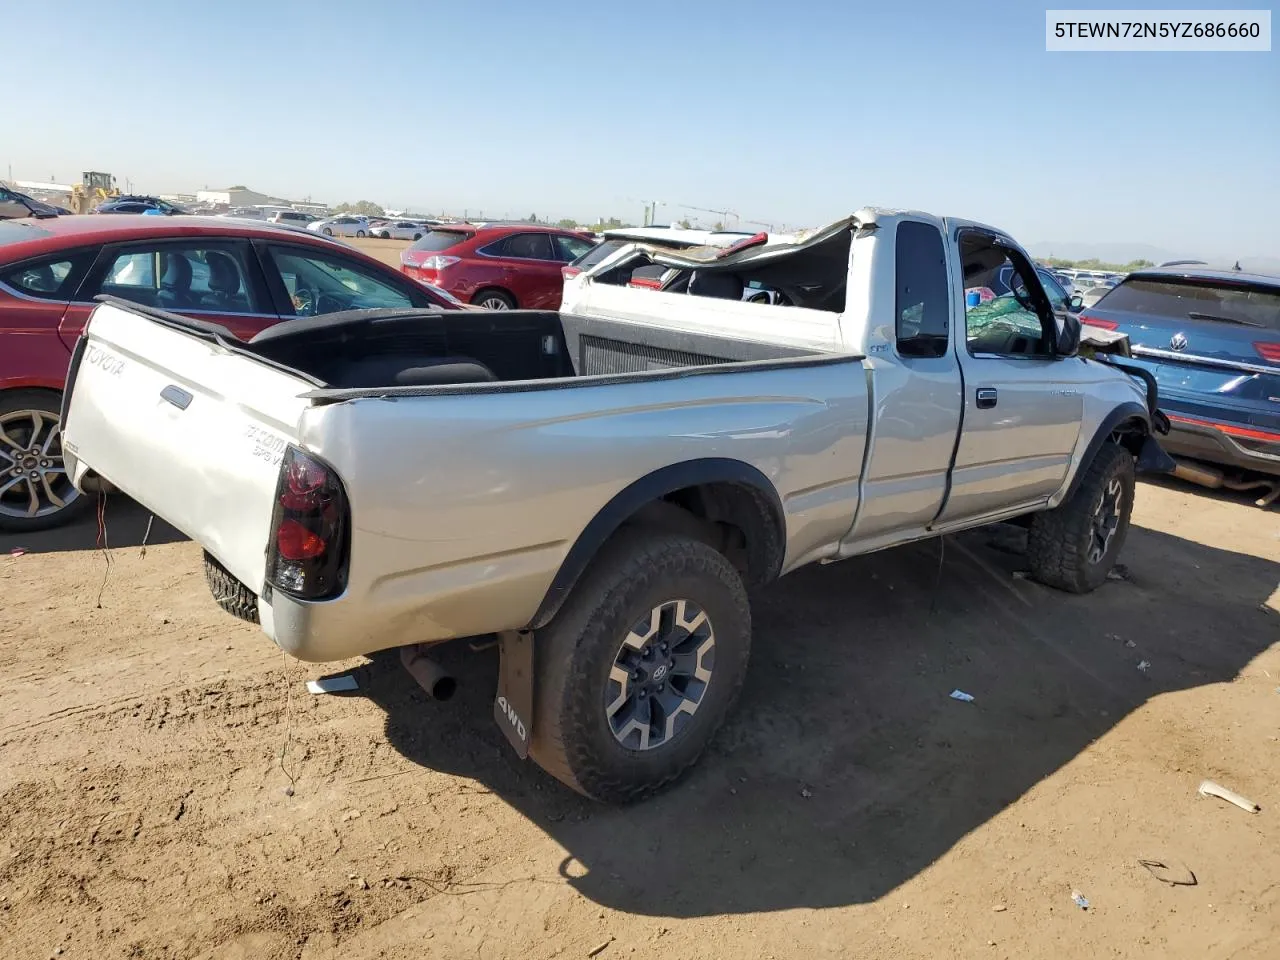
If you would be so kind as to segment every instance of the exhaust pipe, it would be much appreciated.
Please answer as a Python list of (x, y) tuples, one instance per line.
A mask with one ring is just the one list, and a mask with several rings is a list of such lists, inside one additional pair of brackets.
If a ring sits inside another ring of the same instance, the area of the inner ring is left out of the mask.
[(432, 699), (443, 702), (451, 698), (456, 691), (458, 681), (439, 664), (424, 652), (424, 645), (415, 644), (399, 647), (401, 663), (418, 684)]
[(1176, 458), (1176, 466), (1173, 472), (1175, 477), (1212, 489), (1226, 489), (1234, 491), (1247, 491), (1261, 488), (1268, 491), (1254, 503), (1260, 507), (1266, 507), (1280, 498), (1280, 481), (1259, 478), (1238, 480), (1227, 477), (1224, 472), (1213, 467)]
[(1225, 482), (1225, 476), (1222, 471), (1204, 465), (1192, 463), (1185, 460), (1177, 459), (1173, 475), (1178, 478), (1212, 489), (1218, 489), (1223, 487)]

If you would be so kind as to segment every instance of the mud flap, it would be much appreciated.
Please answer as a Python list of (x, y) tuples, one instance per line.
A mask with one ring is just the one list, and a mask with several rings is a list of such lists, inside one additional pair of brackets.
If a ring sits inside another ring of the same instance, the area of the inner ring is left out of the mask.
[(1176, 467), (1176, 462), (1160, 445), (1154, 436), (1148, 435), (1144, 440), (1135, 464), (1135, 468), (1138, 473), (1172, 473)]
[(494, 718), (521, 759), (528, 757), (531, 733), (534, 687), (533, 635), (532, 631), (507, 631), (499, 635), (500, 663), (498, 684), (494, 707)]

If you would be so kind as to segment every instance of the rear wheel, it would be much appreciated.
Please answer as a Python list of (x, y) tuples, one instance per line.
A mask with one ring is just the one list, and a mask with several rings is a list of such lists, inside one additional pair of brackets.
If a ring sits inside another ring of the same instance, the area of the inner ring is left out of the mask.
[(480, 291), (472, 299), (472, 303), (484, 309), (495, 310), (510, 310), (516, 308), (516, 303), (513, 297), (504, 291), (490, 288)]
[(412, 238), (415, 242), (421, 239), (422, 235), (421, 233), (415, 233)]
[(68, 477), (62, 453), (59, 393), (42, 390), (18, 390), (0, 395), (0, 530), (19, 532), (33, 531), (58, 526), (71, 521), (92, 502), (75, 488)]
[(531, 755), (544, 769), (580, 793), (608, 803), (626, 802), (657, 790), (675, 780), (697, 760), (725, 718), (744, 680), (749, 653), (751, 624), (746, 589), (736, 569), (723, 555), (701, 542), (677, 535), (638, 529), (623, 532), (606, 546), (553, 621), (535, 636), (536, 682)]
[(1135, 485), (1135, 467), (1132, 455), (1117, 443), (1105, 443), (1090, 464), (1071, 498), (1055, 509), (1035, 515), (1029, 530), (1027, 555), (1033, 576), (1042, 583), (1071, 593), (1087, 593), (1101, 585), (1112, 568), (1127, 536), (1133, 504)]
[(363, 230), (356, 230), (356, 238), (365, 238), (367, 233)]
[(240, 619), (253, 623), (259, 623), (257, 596), (237, 579), (210, 554), (205, 551), (203, 558), (206, 581), (217, 605), (225, 611)]

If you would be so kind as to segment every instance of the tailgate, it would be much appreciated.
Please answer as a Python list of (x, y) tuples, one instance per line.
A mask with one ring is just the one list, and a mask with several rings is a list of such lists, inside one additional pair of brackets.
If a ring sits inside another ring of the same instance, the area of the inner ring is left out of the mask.
[(220, 339), (184, 319), (112, 302), (97, 305), (73, 356), (63, 408), (63, 439), (68, 469), (76, 485), (90, 468), (206, 548), (236, 577), (260, 595), (264, 580), (265, 556), (280, 461), (286, 444), (296, 441), (298, 419), (310, 402), (298, 396), (316, 386), (305, 377), (235, 350), (236, 341)]

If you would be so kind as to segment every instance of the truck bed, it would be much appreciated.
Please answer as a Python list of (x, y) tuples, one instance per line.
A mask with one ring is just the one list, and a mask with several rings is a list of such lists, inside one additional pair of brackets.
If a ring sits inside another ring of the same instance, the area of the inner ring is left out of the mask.
[(782, 344), (743, 340), (634, 322), (583, 317), (548, 311), (410, 311), (360, 311), (289, 321), (264, 331), (241, 349), (314, 378), (320, 387), (312, 396), (316, 399), (338, 399), (395, 388), (398, 393), (468, 384), (510, 384), (583, 377), (606, 377), (703, 367), (831, 358), (835, 355)]

